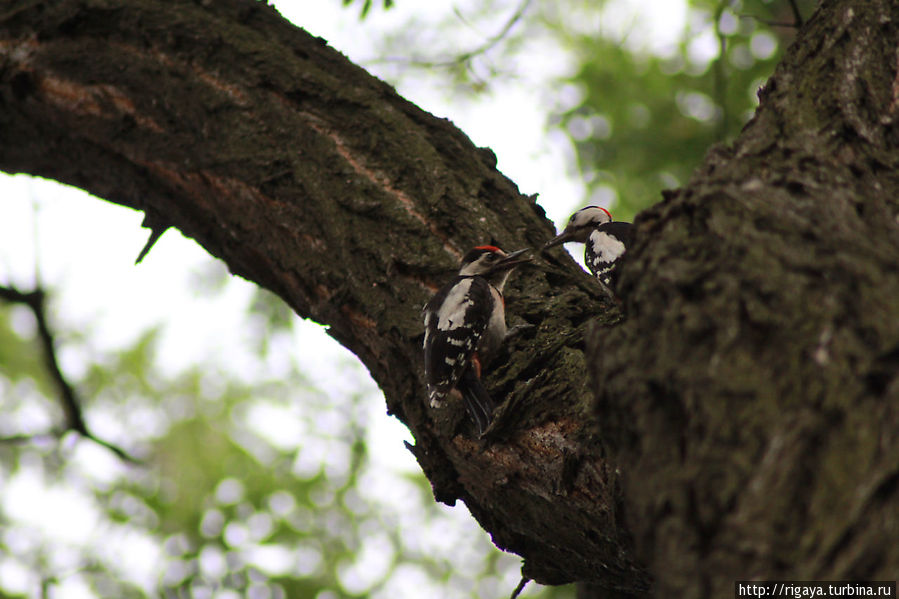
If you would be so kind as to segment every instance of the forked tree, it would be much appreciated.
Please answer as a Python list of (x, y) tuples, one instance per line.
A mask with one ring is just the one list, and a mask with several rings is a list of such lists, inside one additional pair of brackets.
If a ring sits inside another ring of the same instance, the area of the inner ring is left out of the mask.
[(522, 555), (525, 575), (542, 583), (587, 582), (599, 596), (729, 597), (735, 579), (885, 579), (899, 571), (899, 127), (899, 4), (890, 0), (826, 0), (806, 23), (760, 95), (759, 110), (731, 146), (711, 148), (690, 182), (635, 218), (635, 239), (617, 285), (621, 306), (609, 303), (587, 275), (560, 253), (543, 255), (515, 276), (507, 293), (510, 324), (533, 324), (511, 342), (486, 379), (493, 397), (502, 402), (487, 438), (476, 439), (461, 407), (428, 408), (421, 364), (421, 308), (469, 247), (493, 240), (506, 249), (541, 246), (554, 233), (541, 208), (496, 170), (493, 152), (476, 146), (450, 122), (425, 112), (315, 37), (283, 20), (271, 7), (249, 0), (207, 2), (127, 0), (9, 0), (0, 8), (0, 169), (57, 179), (143, 213), (154, 231), (175, 227), (227, 263), (231, 271), (279, 294), (299, 315), (329, 325), (331, 335), (360, 358), (384, 393), (388, 410), (408, 426), (416, 439), (412, 449), (440, 502), (463, 501), (498, 546)]

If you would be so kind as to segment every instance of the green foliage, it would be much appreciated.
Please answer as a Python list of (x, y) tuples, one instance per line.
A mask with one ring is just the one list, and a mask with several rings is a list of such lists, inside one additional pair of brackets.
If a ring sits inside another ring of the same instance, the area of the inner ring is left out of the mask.
[[(362, 0), (362, 7), (360, 11), (360, 20), (365, 18), (368, 14), (373, 4), (372, 0)], [(393, 0), (383, 0), (383, 6), (384, 10), (388, 10), (394, 5)], [(348, 6), (354, 3), (354, 0), (342, 0), (343, 6)]]
[(11, 385), (24, 380), (29, 380), (34, 384), (39, 385), (43, 392), (49, 392), (51, 388), (46, 375), (46, 369), (41, 356), (40, 347), (36, 340), (23, 335), (23, 331), (37, 328), (33, 316), (27, 307), (7, 304), (0, 301), (0, 373)]
[[(630, 46), (627, 35), (590, 35), (561, 33), (569, 45), (576, 49), (578, 67), (562, 88), (577, 99), (570, 108), (556, 114), (551, 121), (569, 135), (576, 150), (578, 167), (590, 190), (589, 203), (611, 204), (618, 219), (630, 220), (636, 212), (660, 199), (660, 190), (684, 184), (711, 144), (730, 140), (746, 124), (757, 104), (756, 92), (769, 76), (793, 34), (794, 28), (768, 24), (792, 22), (792, 9), (787, 1), (740, 0), (736, 1), (694, 0), (679, 45), (663, 55)], [(806, 14), (810, 14), (812, 2), (799, 2)]]
[[(164, 329), (151, 326), (126, 346), (107, 352), (91, 347), (91, 334), (68, 335), (64, 323), (59, 323), (59, 348), (86, 361), (86, 368), (67, 376), (82, 398), (88, 424), (113, 423), (113, 431), (95, 427), (143, 460), (140, 466), (127, 466), (98, 445), (70, 434), (56, 440), (60, 417), (52, 386), (34, 382), (45, 377), (23, 313), (5, 306), (0, 311), (0, 356), (0, 381), (3, 436), (41, 434), (28, 442), (0, 443), (0, 482), (8, 492), (0, 505), (0, 567), (26, 573), (28, 596), (40, 585), (53, 595), (79, 589), (98, 597), (204, 597), (227, 591), (223, 596), (341, 598), (394, 596), (403, 576), (417, 576), (432, 589), (455, 586), (454, 597), (474, 596), (474, 581), (459, 574), (447, 555), (428, 548), (444, 543), (427, 530), (432, 525), (457, 528), (435, 507), (428, 483), (419, 472), (384, 473), (369, 453), (372, 408), (378, 413), (383, 399), (368, 391), (326, 393), (314, 386), (293, 362), (273, 369), (265, 366), (267, 351), (280, 335), (292, 337), (295, 318), (287, 319), (270, 294), (254, 293), (243, 321), (253, 341), (242, 359), (261, 362), (251, 382), (211, 359), (202, 359), (177, 374), (164, 375), (157, 366)], [(470, 548), (476, 568), (466, 576), (492, 578), (495, 589), (501, 573), (517, 570), (517, 560), (494, 550), (482, 533), (479, 544)], [(60, 518), (95, 520), (89, 529), (52, 517), (46, 525), (23, 513), (27, 485), (50, 498), (47, 509), (60, 512)], [(356, 363), (348, 360), (332, 364), (333, 373), (361, 381), (364, 374)], [(21, 589), (0, 577), (0, 592), (13, 598)], [(54, 415), (49, 422), (32, 422), (35, 410)], [(383, 497), (374, 487), (390, 488), (391, 497)], [(145, 564), (137, 569), (126, 554)], [(505, 583), (501, 595), (515, 584)], [(27, 383), (28, 394), (17, 393)]]

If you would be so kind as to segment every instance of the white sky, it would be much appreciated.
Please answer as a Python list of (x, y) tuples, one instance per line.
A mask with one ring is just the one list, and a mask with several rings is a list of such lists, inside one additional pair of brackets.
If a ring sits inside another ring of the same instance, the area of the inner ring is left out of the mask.
[[(228, 365), (252, 381), (253, 365), (234, 355), (247, 355), (248, 335), (240, 329), (252, 287), (242, 280), (234, 280), (223, 295), (211, 299), (192, 290), (191, 275), (210, 260), (196, 244), (169, 230), (140, 265), (132, 264), (147, 237), (141, 214), (92, 199), (81, 191), (38, 179), (0, 175), (0, 284), (32, 288), (38, 263), (43, 280), (55, 285), (53, 318), (65, 327), (88, 332), (99, 349), (110, 350), (127, 345), (148, 326), (166, 322), (159, 355), (164, 370), (173, 373), (203, 357)], [(489, 92), (473, 100), (447, 99), (440, 77), (411, 76), (398, 85), (398, 92), (436, 116), (448, 117), (478, 145), (493, 148), (500, 168), (525, 193), (540, 192), (540, 201), (552, 219), (560, 223), (585, 200), (585, 188), (570, 170), (571, 146), (563, 135), (547, 134), (544, 123), (548, 104), (564, 102), (565, 91), (553, 88), (551, 80), (569, 68), (565, 57), (539, 38), (518, 60), (529, 67), (521, 79), (492, 86)], [(419, 469), (401, 441), (411, 436), (396, 420), (385, 416), (383, 400), (361, 366), (354, 365), (355, 375), (346, 376), (347, 354), (316, 325), (307, 323), (299, 327), (292, 347), (280, 348), (295, 355), (316, 386), (335, 396), (368, 387), (376, 469), (407, 471)], [(363, 65), (377, 56), (378, 37), (414, 16), (435, 24), (456, 8), (463, 16), (476, 0), (428, 4), (398, 0), (394, 9), (383, 13), (377, 0), (367, 21), (358, 22), (358, 4), (342, 10), (338, 0), (299, 3), (285, 0), (276, 4), (284, 15)], [(77, 489), (47, 483), (26, 469), (11, 479), (0, 469), (0, 498), (6, 511), (22, 523), (45, 530), (63, 546), (90, 542), (98, 514)], [(660, 53), (668, 52), (681, 30), (686, 12), (681, 0), (612, 1), (602, 22), (575, 21), (579, 26), (629, 31), (627, 43), (645, 45)], [(143, 538), (122, 530), (109, 532), (117, 548), (126, 546), (146, 559), (129, 560), (141, 584), (152, 584), (156, 550)], [(296, 434), (295, 421), (261, 409), (253, 418), (270, 415), (265, 424), (276, 444)], [(86, 471), (107, 472), (109, 455), (93, 449), (76, 452)], [(28, 576), (14, 560), (0, 560), (0, 578), (28, 587)], [(86, 368), (85, 357), (62, 350), (63, 368), (76, 377)], [(40, 430), (46, 426), (46, 415), (27, 411), (14, 415), (17, 423)], [(495, 29), (470, 31), (457, 48), (475, 47)], [(72, 597), (93, 596), (75, 577), (61, 595)], [(397, 589), (421, 590), (414, 571), (408, 579), (398, 579)], [(519, 3), (515, 0), (495, 16), (498, 28)], [(461, 528), (476, 526), (464, 511), (457, 509)], [(100, 434), (117, 425), (102, 419), (94, 423)], [(369, 553), (377, 556), (377, 546), (372, 544)], [(357, 565), (347, 573), (365, 570)], [(643, 27), (633, 27), (638, 16)]]

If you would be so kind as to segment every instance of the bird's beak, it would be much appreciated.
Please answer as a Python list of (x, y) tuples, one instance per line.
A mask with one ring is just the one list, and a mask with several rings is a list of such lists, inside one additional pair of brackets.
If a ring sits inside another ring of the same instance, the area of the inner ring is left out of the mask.
[(530, 262), (532, 259), (528, 256), (524, 256), (531, 248), (525, 248), (510, 253), (494, 266), (494, 270), (507, 270), (515, 267), (523, 263)]
[(549, 241), (544, 245), (542, 249), (546, 250), (550, 248), (567, 242), (572, 240), (573, 236), (573, 232), (567, 228), (564, 231)]

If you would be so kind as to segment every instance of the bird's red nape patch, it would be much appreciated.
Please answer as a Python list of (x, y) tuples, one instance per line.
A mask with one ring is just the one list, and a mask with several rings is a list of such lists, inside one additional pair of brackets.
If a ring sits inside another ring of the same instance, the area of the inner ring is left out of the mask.
[(484, 245), (482, 246), (477, 246), (473, 249), (480, 250), (486, 250), (496, 252), (503, 252), (498, 247), (490, 245)]
[(599, 206), (590, 206), (601, 210), (607, 214), (610, 220), (614, 220), (610, 212), (610, 211), (603, 207)]

